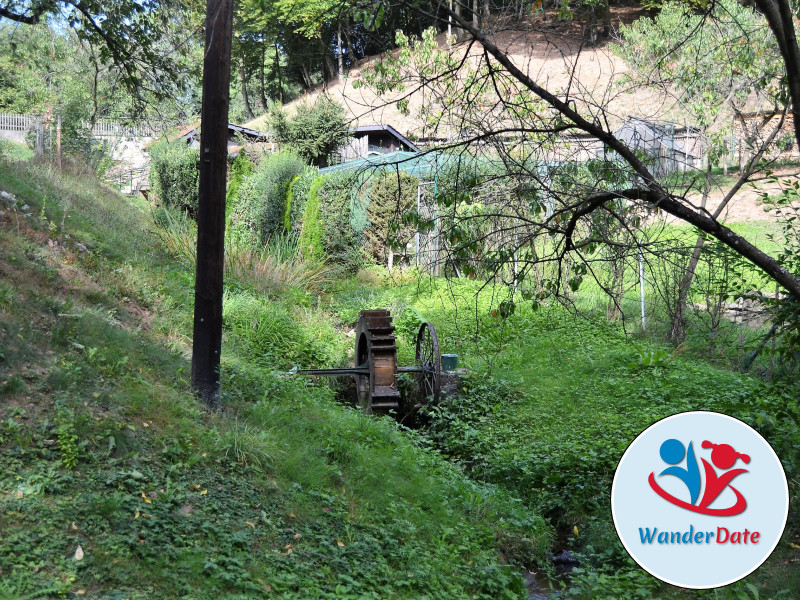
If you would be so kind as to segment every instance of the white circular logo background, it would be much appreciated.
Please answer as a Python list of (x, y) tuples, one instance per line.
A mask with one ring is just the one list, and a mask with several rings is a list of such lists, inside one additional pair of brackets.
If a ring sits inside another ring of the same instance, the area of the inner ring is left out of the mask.
[(668, 417), (650, 426), (631, 443), (619, 463), (613, 482), (611, 499), (613, 520), (619, 537), (631, 557), (650, 574), (668, 583), (685, 588), (704, 589), (726, 585), (744, 577), (761, 565), (775, 548), (782, 534), (787, 519), (789, 499), (786, 478), (779, 459), (771, 447), (754, 429), (732, 417), (714, 412), (687, 412)]

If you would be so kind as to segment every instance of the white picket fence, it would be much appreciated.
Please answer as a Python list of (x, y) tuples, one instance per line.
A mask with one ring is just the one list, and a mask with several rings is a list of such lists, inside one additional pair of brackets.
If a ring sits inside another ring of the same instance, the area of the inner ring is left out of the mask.
[(114, 121), (96, 121), (95, 125), (92, 129), (92, 135), (95, 137), (156, 137), (164, 128), (160, 126), (156, 126), (148, 124), (140, 125), (127, 125)]
[[(154, 124), (129, 125), (116, 121), (98, 120), (92, 129), (92, 136), (97, 137), (156, 137), (166, 127)], [(43, 121), (43, 115), (0, 113), (0, 130), (25, 132), (33, 128)]]
[(26, 131), (36, 124), (41, 118), (39, 115), (23, 114), (0, 113), (0, 130), (15, 131)]

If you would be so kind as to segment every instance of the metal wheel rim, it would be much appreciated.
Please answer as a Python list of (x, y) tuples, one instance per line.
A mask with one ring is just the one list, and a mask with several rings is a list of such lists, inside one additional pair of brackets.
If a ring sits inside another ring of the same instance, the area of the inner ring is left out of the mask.
[(421, 325), (416, 340), (416, 352), (415, 356), (416, 364), (421, 369), (417, 374), (417, 386), (420, 402), (424, 403), (432, 399), (433, 403), (439, 402), (441, 377), (441, 357), (438, 339), (433, 323), (427, 322)]

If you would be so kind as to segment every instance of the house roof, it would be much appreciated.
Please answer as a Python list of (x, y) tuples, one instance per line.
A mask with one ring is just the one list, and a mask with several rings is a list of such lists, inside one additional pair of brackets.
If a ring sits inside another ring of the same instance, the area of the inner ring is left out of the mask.
[(370, 156), (326, 167), (319, 170), (321, 175), (342, 171), (368, 172), (389, 168), (402, 170), (419, 178), (436, 176), (437, 171), (449, 163), (471, 160), (470, 158), (457, 155), (431, 151), (419, 152), (396, 151), (388, 153)]
[(365, 125), (359, 126), (351, 130), (354, 136), (360, 133), (378, 132), (383, 131), (388, 132), (414, 152), (418, 152), (419, 148), (390, 125), (386, 124), (375, 124), (371, 125)]
[(246, 127), (233, 124), (228, 125), (229, 130), (233, 130), (245, 136), (266, 140), (267, 136), (265, 133), (252, 129)]
[[(233, 131), (253, 140), (259, 141), (263, 141), (267, 139), (267, 134), (235, 124), (229, 123), (228, 128), (229, 131)], [(178, 135), (176, 139), (181, 139), (188, 140), (196, 136), (199, 125), (190, 126), (182, 130)]]

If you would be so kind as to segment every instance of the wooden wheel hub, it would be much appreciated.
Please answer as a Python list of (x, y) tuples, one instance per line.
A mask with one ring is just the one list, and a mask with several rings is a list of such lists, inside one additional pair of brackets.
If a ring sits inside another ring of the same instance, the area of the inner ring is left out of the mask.
[(397, 385), (397, 349), (392, 318), (388, 310), (364, 310), (360, 314), (356, 329), (356, 347), (355, 366), (368, 365), (368, 375), (356, 375), (359, 401), (365, 412), (372, 413), (374, 409), (387, 411), (398, 407), (400, 395)]

